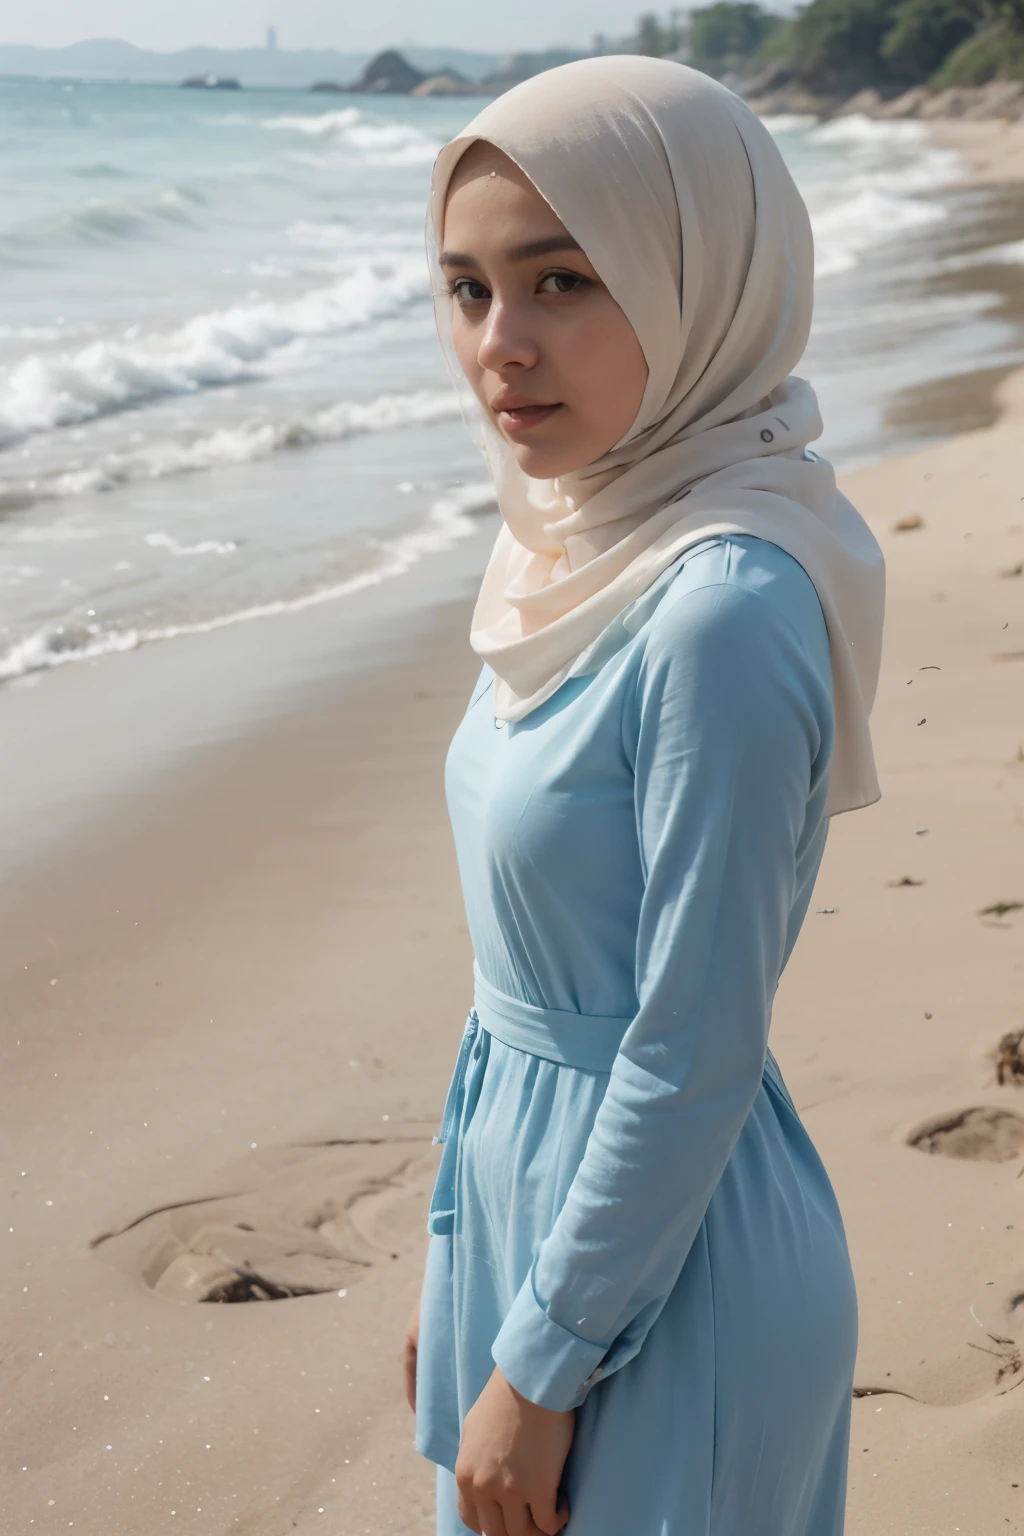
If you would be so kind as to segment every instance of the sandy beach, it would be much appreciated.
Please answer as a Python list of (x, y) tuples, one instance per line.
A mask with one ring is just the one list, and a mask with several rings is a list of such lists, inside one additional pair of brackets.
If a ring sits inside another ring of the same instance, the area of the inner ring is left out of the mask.
[(994, 185), (1024, 181), (1024, 121), (964, 121), (960, 119), (937, 119), (928, 122), (929, 137), (937, 147), (956, 151), (966, 164), (970, 181), (977, 185)]
[[(496, 524), (484, 513), (458, 550), (344, 602), (61, 669), (0, 693), (4, 871), (0, 886), (8, 1209), (2, 1342), (4, 1415), (0, 1530), (100, 1536), (281, 1536), (293, 1530), (349, 1536), (432, 1532), (432, 1469), (417, 1459), (399, 1375), (403, 1325), (418, 1288), (437, 1122), (471, 993), (471, 958), (443, 798), (443, 757), (479, 667), (466, 639), (472, 594)], [(1024, 1532), (1024, 1179), (1024, 1091), (997, 1078), (994, 1054), (1003, 1034), (1024, 1028), (1024, 372), (964, 386), (957, 419), (995, 422), (853, 473), (844, 484), (880, 536), (890, 572), (885, 660), (874, 725), (884, 799), (868, 812), (835, 820), (811, 911), (777, 999), (771, 1044), (841, 1199), (857, 1276), (862, 1319), (849, 1494), (849, 1536)], [(967, 155), (974, 176), (1005, 182), (1024, 174), (1019, 129), (949, 123), (932, 132)]]

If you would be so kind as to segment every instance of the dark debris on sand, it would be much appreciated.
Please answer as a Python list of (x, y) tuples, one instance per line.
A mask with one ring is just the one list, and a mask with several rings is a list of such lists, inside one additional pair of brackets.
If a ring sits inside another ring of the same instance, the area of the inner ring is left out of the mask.
[(997, 1082), (1002, 1085), (1008, 1082), (1018, 1086), (1024, 1079), (1024, 1029), (1007, 1032), (1002, 1036), (995, 1052), (996, 1072)]

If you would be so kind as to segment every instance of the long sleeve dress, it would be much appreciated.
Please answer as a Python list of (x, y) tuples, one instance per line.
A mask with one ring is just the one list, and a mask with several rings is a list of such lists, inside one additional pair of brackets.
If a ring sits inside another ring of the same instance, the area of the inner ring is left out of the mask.
[(578, 1536), (840, 1536), (843, 1525), (857, 1306), (843, 1226), (832, 1188), (767, 1047), (773, 996), (808, 907), (826, 836), (824, 813), (833, 725), (829, 640), (813, 584), (792, 557), (762, 539), (734, 536), (710, 539), (686, 552), (607, 630), (589, 675), (572, 678), (518, 724), (495, 722), (491, 673), (485, 666), (447, 756), (446, 788), (474, 954), (474, 997), (445, 1111), (422, 1300), (416, 1445), (438, 1465), (438, 1536), (462, 1536), (453, 1473), (463, 1419), (496, 1365), (523, 1396), (550, 1409), (576, 1409), (576, 1433), (562, 1483)]

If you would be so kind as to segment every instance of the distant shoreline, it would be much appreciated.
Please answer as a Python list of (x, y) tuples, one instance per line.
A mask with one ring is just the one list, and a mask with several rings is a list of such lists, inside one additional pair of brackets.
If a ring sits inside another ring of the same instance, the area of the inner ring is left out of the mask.
[[(12, 56), (57, 59), (73, 54), (80, 67), (84, 51), (96, 51), (91, 43), (57, 51), (0, 44), (0, 83), (24, 82), (62, 86), (121, 85), (178, 89), (184, 86), (223, 89), (227, 84), (248, 91), (374, 96), (384, 100), (424, 93), (407, 90), (365, 90), (359, 82), (382, 54), (340, 54), (333, 50), (287, 52), (269, 49), (227, 51), (199, 48), (162, 55), (111, 42), (127, 67), (129, 60), (136, 68), (114, 73), (102, 68), (11, 69)], [(793, 114), (825, 121), (855, 115), (888, 122), (914, 121), (943, 127), (932, 136), (945, 147), (961, 148), (976, 180), (1024, 180), (1024, 82), (998, 81), (983, 86), (954, 88), (936, 93), (920, 86), (891, 99), (868, 87), (849, 96), (819, 94), (793, 83), (761, 95), (742, 95), (757, 114), (764, 117)], [(495, 77), (502, 62), (498, 56), (457, 49), (406, 49), (398, 52), (428, 84), (447, 76), (459, 81), (460, 89), (437, 93), (490, 99), (517, 82)], [(292, 79), (257, 79), (249, 70), (270, 65), (296, 70)], [(992, 128), (1010, 134), (998, 143), (993, 139)], [(149, 73), (142, 61), (162, 72)]]
[[(229, 49), (201, 46), (166, 52), (142, 49), (118, 39), (95, 39), (57, 49), (0, 43), (0, 78), (28, 79), (58, 83), (107, 83), (180, 85), (184, 78), (211, 75), (237, 78), (244, 89), (309, 89), (316, 80), (333, 79), (345, 84), (354, 83), (378, 51), (323, 49), (290, 50), (264, 47)], [(502, 62), (501, 54), (456, 47), (402, 49), (414, 66), (427, 75), (450, 69), (473, 81), (494, 73)]]

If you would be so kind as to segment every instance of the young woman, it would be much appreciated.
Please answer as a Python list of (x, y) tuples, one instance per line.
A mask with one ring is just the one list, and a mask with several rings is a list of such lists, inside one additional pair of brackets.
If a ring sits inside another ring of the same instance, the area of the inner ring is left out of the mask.
[(438, 1535), (551, 1536), (565, 1525), (579, 1536), (838, 1536), (842, 1529), (857, 1303), (834, 1192), (766, 1046), (773, 996), (807, 909), (831, 816), (878, 798), (867, 719), (879, 667), (884, 577), (879, 549), (825, 462), (806, 449), (822, 430), (813, 390), (791, 374), (808, 341), (814, 260), (806, 210), (769, 134), (741, 101), (707, 77), (668, 62), (630, 57), (583, 61), (532, 79), (491, 104), (436, 160), (430, 230), (441, 336), (467, 386), (504, 519), (476, 603), (470, 641), (485, 663), (447, 760), (447, 791), (474, 950), (474, 1001), (445, 1112), (421, 1307), (406, 1344), (419, 1450), (438, 1464)]

